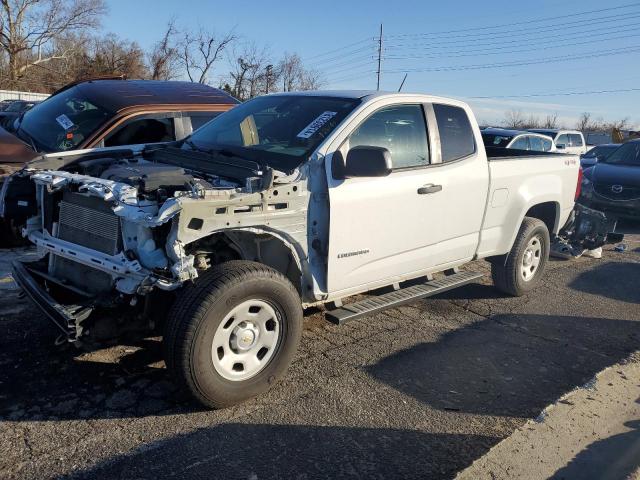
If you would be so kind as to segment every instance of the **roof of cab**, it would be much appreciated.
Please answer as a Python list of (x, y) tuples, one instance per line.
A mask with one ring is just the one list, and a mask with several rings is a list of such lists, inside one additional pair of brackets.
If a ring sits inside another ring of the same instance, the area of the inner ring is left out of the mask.
[(132, 80), (99, 79), (82, 82), (76, 85), (86, 96), (104, 108), (114, 111), (119, 111), (125, 108), (140, 106), (170, 105), (218, 105), (222, 104), (229, 105), (234, 105), (240, 102), (224, 91), (203, 84), (179, 81)]

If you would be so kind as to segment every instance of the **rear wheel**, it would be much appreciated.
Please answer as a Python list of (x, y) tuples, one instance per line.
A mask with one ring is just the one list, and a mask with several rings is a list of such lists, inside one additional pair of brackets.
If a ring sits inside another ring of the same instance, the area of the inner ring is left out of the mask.
[(185, 288), (170, 311), (164, 338), (166, 364), (175, 377), (195, 398), (207, 407), (220, 408), (239, 403), (266, 391), (285, 373), (297, 349), (302, 332), (302, 311), (300, 297), (291, 282), (278, 272), (258, 263), (242, 261), (230, 261), (210, 269), (193, 285)]
[(492, 269), (492, 276), (494, 284), (499, 290), (514, 296), (520, 296), (536, 287), (541, 280), (547, 263), (550, 249), (550, 238), (546, 224), (538, 219), (525, 217), (518, 233), (512, 249), (508, 254), (497, 257), (491, 259)]

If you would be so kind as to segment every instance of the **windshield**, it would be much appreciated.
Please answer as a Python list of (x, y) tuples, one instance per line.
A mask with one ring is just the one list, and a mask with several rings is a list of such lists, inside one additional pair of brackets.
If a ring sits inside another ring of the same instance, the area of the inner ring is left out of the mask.
[(640, 166), (640, 142), (634, 142), (625, 144), (620, 147), (607, 158), (603, 162), (610, 164)]
[(216, 149), (226, 149), (240, 157), (266, 164), (277, 170), (290, 171), (303, 163), (329, 133), (360, 103), (359, 99), (295, 95), (263, 96), (246, 102), (219, 116), (196, 131), (186, 143), (191, 147), (205, 150)]
[(488, 134), (482, 133), (482, 136), (485, 147), (486, 146), (506, 147), (509, 143), (514, 137), (513, 136), (494, 134)]
[(47, 152), (63, 151), (75, 149), (113, 114), (93, 103), (83, 96), (80, 89), (76, 86), (51, 97), (27, 111), (18, 127), (18, 132), (29, 136), (40, 150)]

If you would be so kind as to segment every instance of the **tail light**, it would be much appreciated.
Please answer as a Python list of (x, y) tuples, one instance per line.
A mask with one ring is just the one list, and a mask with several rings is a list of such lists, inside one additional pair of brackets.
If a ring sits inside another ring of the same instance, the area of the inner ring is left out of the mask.
[(577, 183), (574, 200), (577, 201), (580, 196), (581, 192), (583, 176), (583, 171), (582, 167), (579, 167), (578, 178)]

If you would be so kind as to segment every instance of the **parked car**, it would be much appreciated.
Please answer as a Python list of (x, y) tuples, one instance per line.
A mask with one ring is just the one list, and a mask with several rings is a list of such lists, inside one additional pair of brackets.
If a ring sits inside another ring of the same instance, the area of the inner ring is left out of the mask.
[(595, 165), (598, 161), (602, 161), (612, 154), (622, 144), (604, 144), (593, 147), (584, 154), (580, 156), (581, 164), (582, 168), (587, 168)]
[(549, 136), (553, 139), (559, 153), (566, 153), (580, 155), (586, 153), (587, 149), (586, 143), (582, 132), (575, 130), (545, 129), (530, 129), (529, 131)]
[[(217, 117), (183, 141), (137, 149), (96, 149), (43, 156), (7, 180), (0, 196), (0, 213), (16, 218), (42, 257), (33, 262), (14, 262), (14, 278), (39, 308), (54, 321), (71, 342), (83, 343), (129, 331), (164, 331), (165, 361), (177, 380), (207, 407), (225, 407), (268, 390), (284, 373), (294, 357), (302, 332), (303, 307), (328, 304), (327, 319), (337, 324), (469, 283), (483, 275), (456, 268), (474, 259), (489, 259), (495, 287), (511, 295), (523, 295), (541, 282), (550, 249), (550, 234), (556, 234), (573, 210), (580, 168), (578, 156), (521, 153), (516, 159), (506, 148), (485, 147), (471, 108), (463, 102), (424, 95), (342, 91), (274, 94), (253, 99)], [(394, 291), (374, 298), (347, 303), (348, 297), (388, 286)], [(403, 282), (423, 277), (423, 282), (405, 287)], [(22, 200), (23, 209), (8, 207)]]
[(40, 102), (36, 101), (15, 100), (9, 103), (0, 113), (0, 126), (5, 128), (10, 127), (14, 120), (20, 116), (24, 112), (32, 108)]
[(512, 130), (497, 128), (487, 128), (481, 131), (484, 144), (489, 147), (498, 147), (511, 149), (537, 151), (540, 152), (555, 152), (556, 150), (553, 140), (550, 136), (516, 130)]
[(17, 100), (13, 99), (6, 99), (0, 101), (0, 112), (4, 111), (6, 108), (14, 102)]
[(223, 91), (205, 85), (188, 82), (173, 82), (113, 79), (98, 79), (69, 84), (19, 117), (6, 129), (0, 129), (0, 174), (18, 170), (27, 162), (43, 154), (104, 146), (112, 146), (169, 141), (183, 138), (218, 114), (235, 106), (239, 102)]
[(585, 170), (580, 201), (584, 205), (615, 217), (640, 219), (640, 140), (634, 140), (622, 145), (607, 157), (598, 161), (594, 166)]

